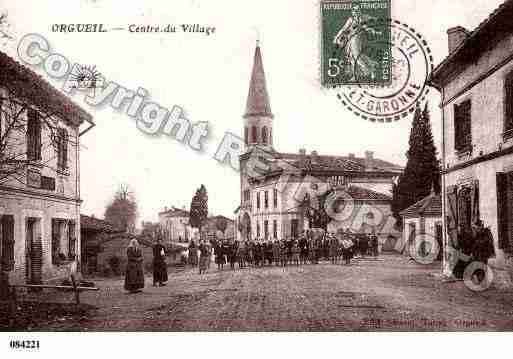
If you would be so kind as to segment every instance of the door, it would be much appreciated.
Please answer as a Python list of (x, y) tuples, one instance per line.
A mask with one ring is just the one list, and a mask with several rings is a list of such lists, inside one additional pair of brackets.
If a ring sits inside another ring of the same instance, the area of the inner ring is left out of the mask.
[(42, 244), (40, 234), (40, 221), (34, 218), (28, 218), (26, 221), (26, 282), (29, 284), (41, 284), (42, 280)]

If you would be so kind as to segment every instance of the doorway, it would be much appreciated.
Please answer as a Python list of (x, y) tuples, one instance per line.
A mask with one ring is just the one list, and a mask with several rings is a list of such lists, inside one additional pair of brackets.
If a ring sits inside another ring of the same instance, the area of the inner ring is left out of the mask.
[(26, 280), (27, 284), (42, 284), (42, 251), (41, 228), (41, 224), (40, 219), (34, 218), (26, 218), (26, 251), (25, 249), (26, 256)]

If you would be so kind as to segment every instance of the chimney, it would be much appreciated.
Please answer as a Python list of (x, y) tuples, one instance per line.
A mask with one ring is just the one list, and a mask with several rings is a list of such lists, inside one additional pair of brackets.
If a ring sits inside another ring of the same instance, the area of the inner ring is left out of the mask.
[(314, 163), (318, 163), (319, 158), (318, 153), (318, 152), (314, 150), (314, 151), (311, 152), (311, 162)]
[(373, 166), (373, 162), (374, 156), (373, 158), (374, 152), (372, 151), (365, 151), (365, 167), (369, 169), (375, 167)]
[(460, 26), (456, 26), (456, 27), (449, 28), (447, 31), (448, 37), (448, 46), (449, 54), (453, 53), (467, 38), (470, 34), (470, 32), (464, 28)]

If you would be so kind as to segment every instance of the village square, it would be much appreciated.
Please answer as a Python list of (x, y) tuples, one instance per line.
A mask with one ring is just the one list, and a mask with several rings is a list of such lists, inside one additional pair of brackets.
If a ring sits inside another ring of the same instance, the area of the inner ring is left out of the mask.
[[(423, 84), (441, 95), (440, 107), (422, 99), (413, 104), (406, 96), (403, 105), (411, 106), (409, 147), (400, 165), (368, 147), (345, 153), (321, 153), (314, 148), (299, 148), (294, 152), (281, 152), (277, 139), (292, 135), (277, 125), (282, 119), (272, 111), (268, 81), (275, 74), (264, 71), (264, 45), (257, 40), (244, 66), (251, 68), (246, 104), (240, 118), (232, 121), (241, 141), (236, 157), (238, 188), (226, 187), (226, 193), (210, 190), (213, 181), (207, 172), (194, 179), (195, 192), (181, 191), (179, 198), (162, 198), (162, 207), (152, 215), (152, 222), (139, 219), (138, 201), (145, 192), (134, 193), (130, 180), (119, 182), (103, 212), (84, 213), (81, 202), (89, 195), (80, 188), (83, 164), (81, 141), (95, 131), (95, 117), (25, 64), (0, 51), (0, 331), (508, 331), (513, 329), (513, 264), (513, 69), (511, 52), (513, 0), (507, 0), (473, 31), (457, 26), (447, 30), (448, 56), (431, 71)], [(216, 203), (231, 190), (240, 199), (230, 210), (218, 214)], [(188, 130), (181, 109), (167, 132), (184, 137)], [(432, 136), (432, 113), (440, 112), (442, 135), (440, 148)], [(212, 33), (218, 29), (185, 24), (183, 31)], [(186, 175), (190, 164), (184, 161), (183, 168), (173, 168), (173, 176)], [(396, 110), (401, 99), (384, 102), (387, 110)], [(137, 123), (157, 131), (163, 126), (152, 127), (150, 117)], [(413, 99), (422, 93), (424, 87), (409, 89)], [(84, 80), (93, 88), (92, 79), (76, 79), (78, 88)], [(160, 31), (151, 27), (133, 31)], [(359, 89), (368, 96), (370, 89)]]

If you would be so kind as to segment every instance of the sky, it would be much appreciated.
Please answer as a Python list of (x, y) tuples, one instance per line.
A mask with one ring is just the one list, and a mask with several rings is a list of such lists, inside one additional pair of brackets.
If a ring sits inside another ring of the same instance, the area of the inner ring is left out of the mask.
[[(411, 118), (388, 124), (370, 123), (356, 117), (342, 106), (333, 93), (321, 89), (319, 78), (320, 58), (320, 21), (318, 0), (240, 0), (236, 1), (222, 0), (144, 0), (74, 0), (60, 1), (26, 0), (0, 0), (0, 11), (6, 12), (17, 39), (28, 33), (37, 33), (47, 38), (53, 51), (62, 54), (72, 62), (93, 66), (107, 78), (133, 91), (142, 86), (149, 92), (151, 100), (169, 109), (176, 105), (182, 107), (187, 118), (194, 123), (207, 120), (210, 127), (203, 151), (199, 152), (168, 136), (150, 136), (139, 130), (132, 118), (109, 107), (96, 108), (84, 103), (82, 94), (78, 93), (71, 98), (93, 116), (96, 126), (81, 138), (81, 181), (82, 213), (103, 217), (106, 206), (121, 183), (128, 184), (137, 199), (140, 221), (158, 221), (158, 212), (167, 207), (188, 207), (196, 189), (203, 183), (208, 189), (210, 213), (233, 217), (239, 202), (239, 174), (230, 167), (217, 162), (213, 156), (226, 131), (242, 135), (244, 112), (256, 40), (260, 42), (269, 95), (274, 116), (273, 132), (275, 149), (282, 152), (298, 152), (301, 147), (321, 154), (363, 156), (365, 151), (374, 151), (375, 157), (405, 166)], [(459, 25), (472, 30), (501, 4), (502, 0), (392, 0), (392, 17), (413, 26), (427, 40), (437, 64), (447, 56), (447, 28)], [(125, 27), (130, 25), (197, 24), (216, 27), (215, 34), (151, 34), (116, 31), (104, 33), (52, 33), (52, 24), (75, 24), (79, 23), (104, 23), (108, 28)], [(441, 130), (438, 93), (433, 90), (428, 98), (434, 136), (439, 150)], [(15, 41), (4, 46), (4, 51), (16, 58)], [(63, 82), (47, 79), (59, 89)], [(35, 71), (48, 78), (40, 68), (34, 67)]]

